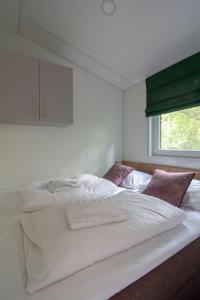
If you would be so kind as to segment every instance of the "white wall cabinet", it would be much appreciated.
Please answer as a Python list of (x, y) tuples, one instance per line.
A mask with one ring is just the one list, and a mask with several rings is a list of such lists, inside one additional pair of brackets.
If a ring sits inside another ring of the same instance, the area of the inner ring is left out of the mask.
[(23, 56), (12, 53), (1, 52), (0, 53), (0, 122), (3, 123), (34, 122), (38, 121), (39, 117), (39, 89), (38, 78), (39, 62), (36, 60), (26, 56)]
[(31, 124), (62, 126), (73, 123), (73, 72), (71, 68), (35, 59), (27, 56), (9, 52), (0, 51), (0, 123)]
[(44, 61), (40, 61), (40, 122), (54, 124), (62, 123), (61, 124), (69, 123), (73, 123), (73, 101), (71, 101), (73, 98), (73, 92), (72, 85), (73, 87), (72, 76), (72, 69), (59, 65), (54, 64)]

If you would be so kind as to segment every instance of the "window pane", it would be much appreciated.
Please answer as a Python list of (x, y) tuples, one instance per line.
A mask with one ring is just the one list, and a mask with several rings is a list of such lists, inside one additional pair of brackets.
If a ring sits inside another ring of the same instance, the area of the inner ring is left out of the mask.
[(162, 115), (160, 117), (160, 150), (185, 150), (189, 151), (196, 150), (200, 150), (200, 107), (195, 107), (188, 109), (179, 111)]

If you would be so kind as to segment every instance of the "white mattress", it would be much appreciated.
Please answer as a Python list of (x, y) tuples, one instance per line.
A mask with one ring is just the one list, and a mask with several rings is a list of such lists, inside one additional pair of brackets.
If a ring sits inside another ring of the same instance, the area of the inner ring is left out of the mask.
[(15, 221), (21, 213), (19, 201), (19, 196), (17, 192), (10, 192), (6, 193), (0, 193), (0, 299), (5, 300), (69, 300), (100, 300), (107, 299), (147, 273), (153, 269), (180, 250), (185, 246), (200, 236), (200, 212), (186, 209), (187, 215), (186, 219), (183, 224), (165, 233), (144, 242), (139, 245), (85, 269), (30, 296), (24, 289), (26, 277), (23, 259), (23, 244), (21, 230)]

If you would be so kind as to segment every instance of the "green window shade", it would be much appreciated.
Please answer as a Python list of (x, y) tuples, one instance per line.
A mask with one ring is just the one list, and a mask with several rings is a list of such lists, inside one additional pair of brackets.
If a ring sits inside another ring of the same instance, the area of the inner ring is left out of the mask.
[(200, 106), (200, 52), (171, 66), (164, 70), (159, 72), (152, 76), (146, 79), (147, 97), (147, 106), (145, 111), (147, 117), (158, 115), (192, 107), (196, 106)]

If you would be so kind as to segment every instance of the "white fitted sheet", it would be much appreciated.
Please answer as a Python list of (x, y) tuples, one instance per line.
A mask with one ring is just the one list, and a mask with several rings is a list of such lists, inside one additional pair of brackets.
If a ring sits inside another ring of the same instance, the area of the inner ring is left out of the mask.
[(23, 259), (23, 243), (21, 230), (16, 220), (21, 213), (19, 201), (19, 194), (15, 192), (0, 193), (0, 299), (5, 300), (69, 300), (100, 300), (107, 299), (144, 275), (153, 269), (180, 250), (188, 244), (200, 236), (200, 212), (194, 211), (186, 208), (187, 216), (183, 224), (169, 231), (144, 242), (139, 245), (96, 264), (46, 288), (37, 292), (31, 296), (24, 289), (26, 277)]

